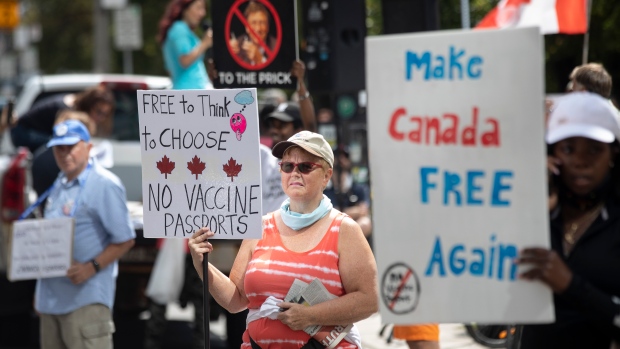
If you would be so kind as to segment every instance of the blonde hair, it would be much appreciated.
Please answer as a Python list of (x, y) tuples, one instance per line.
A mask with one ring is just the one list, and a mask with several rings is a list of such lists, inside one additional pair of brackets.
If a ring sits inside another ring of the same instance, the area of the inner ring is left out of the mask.
[(95, 136), (97, 128), (96, 124), (88, 114), (84, 112), (69, 109), (65, 109), (60, 111), (57, 115), (55, 122), (55, 126), (56, 125), (63, 122), (67, 120), (76, 120), (82, 122), (87, 128), (91, 136)]

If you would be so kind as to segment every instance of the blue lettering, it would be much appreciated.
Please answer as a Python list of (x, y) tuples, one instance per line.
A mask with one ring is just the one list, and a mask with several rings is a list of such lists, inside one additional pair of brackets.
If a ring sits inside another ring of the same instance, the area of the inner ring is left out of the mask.
[(503, 280), (504, 268), (504, 261), (507, 257), (511, 266), (510, 273), (510, 280), (514, 280), (516, 276), (517, 266), (514, 260), (517, 256), (517, 248), (513, 245), (509, 245), (499, 244), (499, 254), (498, 273), (497, 277), (499, 280)]
[(423, 167), (420, 169), (421, 183), (421, 199), (422, 203), (428, 203), (428, 190), (431, 189), (436, 188), (436, 184), (428, 182), (428, 174), (436, 174), (439, 170), (435, 167)]
[[(463, 205), (472, 206), (481, 206), (485, 204), (489, 206), (500, 207), (508, 207), (511, 203), (510, 196), (506, 197), (505, 192), (512, 192), (512, 181), (509, 180), (515, 176), (512, 170), (502, 170), (494, 171), (488, 176), (484, 170), (469, 170), (463, 173), (452, 172), (448, 170), (443, 170), (443, 175), (438, 182), (433, 176), (440, 172), (438, 167), (420, 167), (420, 199), (422, 204), (429, 204), (431, 195), (439, 188), (438, 194), (442, 196), (442, 202), (444, 206), (459, 206)], [(489, 201), (484, 199), (488, 195)]]
[[(518, 253), (517, 247), (513, 244), (496, 243), (496, 234), (491, 234), (488, 247), (473, 246), (469, 248), (464, 244), (459, 242), (447, 247), (445, 251), (448, 252), (448, 262), (444, 260), (443, 248), (440, 236), (436, 236), (433, 246), (432, 252), (425, 270), (425, 276), (436, 276), (440, 277), (455, 276), (466, 274), (476, 277), (486, 276), (491, 279), (502, 281), (506, 279), (509, 281), (515, 281), (517, 277), (517, 266), (514, 261)], [(449, 276), (446, 272), (445, 262), (449, 265)], [(507, 271), (509, 271), (508, 277), (505, 277)]]
[(493, 272), (493, 265), (495, 253), (495, 248), (493, 245), (495, 241), (496, 237), (494, 234), (490, 237), (491, 247), (489, 251), (489, 262), (488, 277), (491, 278), (492, 278)]
[(436, 79), (443, 79), (445, 76), (445, 61), (444, 57), (440, 56), (436, 56), (435, 59), (437, 62), (437, 64), (433, 70), (433, 77)]
[(427, 80), (430, 78), (431, 66), (431, 54), (427, 51), (423, 53), (420, 59), (415, 52), (407, 51), (406, 54), (406, 80), (410, 81), (412, 78), (412, 66), (414, 65), (420, 69), (425, 68), (425, 72), (424, 79)]
[(464, 245), (460, 244), (459, 245), (455, 245), (452, 249), (450, 253), (450, 268), (452, 273), (456, 275), (459, 275), (463, 273), (463, 272), (466, 268), (466, 263), (465, 259), (461, 258), (456, 258), (456, 254), (465, 250)]
[(475, 184), (476, 177), (484, 177), (484, 171), (467, 171), (467, 205), (482, 205), (483, 203), (482, 199), (474, 197), (474, 193), (482, 190), (481, 186)]
[(463, 74), (462, 67), (458, 60), (465, 54), (465, 50), (460, 51), (456, 54), (454, 46), (450, 46), (449, 53), (450, 51), (449, 70), (449, 77), (452, 81), (454, 79), (453, 74), (453, 70), (454, 68), (458, 69), (458, 78), (462, 80)]
[(479, 256), (479, 260), (470, 263), (470, 273), (475, 276), (482, 276), (484, 272), (484, 268), (485, 258), (484, 251), (480, 248), (473, 248), (472, 251), (472, 255), (476, 255), (477, 254)]
[(443, 257), (440, 237), (436, 237), (432, 255), (426, 270), (425, 273), (426, 276), (431, 276), (433, 273), (433, 265), (436, 263), (439, 269), (438, 270), (439, 274), (438, 275), (443, 277), (446, 276), (445, 268), (443, 262)]
[(460, 207), (461, 203), (461, 194), (456, 188), (460, 182), (460, 175), (446, 171), (444, 173), (444, 192), (443, 201), (444, 205), (448, 205), (449, 199), (449, 194), (450, 192), (454, 193), (455, 199), (455, 204)]
[(482, 75), (482, 66), (484, 62), (482, 56), (474, 55), (467, 57), (466, 53), (466, 49), (458, 49), (453, 45), (449, 45), (447, 54), (434, 54), (429, 51), (425, 51), (419, 54), (413, 51), (405, 51), (405, 77), (407, 81), (413, 80), (414, 68), (424, 73), (424, 80), (436, 79), (437, 80), (443, 80), (447, 78), (449, 80), (462, 80), (464, 77), (472, 79), (479, 79)]
[(500, 196), (502, 191), (506, 191), (512, 188), (510, 184), (503, 184), (501, 179), (505, 177), (510, 178), (514, 177), (512, 171), (499, 171), (495, 173), (492, 193), (491, 204), (494, 206), (510, 206), (510, 200), (502, 200)]
[(478, 66), (484, 62), (480, 56), (474, 56), (469, 60), (467, 72), (470, 78), (477, 79), (481, 77), (482, 73), (482, 68)]

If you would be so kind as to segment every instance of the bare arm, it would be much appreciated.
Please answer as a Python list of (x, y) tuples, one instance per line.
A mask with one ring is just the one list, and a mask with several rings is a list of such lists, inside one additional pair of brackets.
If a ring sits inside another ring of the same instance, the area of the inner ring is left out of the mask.
[[(244, 240), (236, 257), (229, 277), (224, 274), (211, 264), (208, 265), (208, 283), (209, 291), (218, 304), (231, 313), (236, 313), (246, 309), (249, 302), (245, 295), (244, 286), (244, 281), (245, 273), (257, 240)], [(207, 239), (215, 234), (207, 228), (198, 229), (189, 241), (189, 245), (194, 267), (198, 273), (199, 277), (203, 280), (203, 254), (213, 251), (213, 246), (209, 243)]]
[(179, 61), (182, 67), (186, 68), (192, 64), (209, 48), (212, 46), (212, 30), (210, 29), (205, 32), (205, 33), (199, 45), (198, 45), (191, 51), (187, 54), (183, 55), (179, 57)]
[[(103, 269), (115, 261), (119, 259), (133, 247), (135, 242), (134, 239), (132, 239), (122, 243), (108, 245), (94, 260), (98, 263), (101, 269)], [(97, 272), (92, 262), (90, 261), (83, 263), (74, 262), (67, 272), (67, 277), (75, 284), (80, 284), (92, 277)]]
[(304, 129), (313, 132), (317, 132), (317, 125), (314, 106), (304, 82), (305, 70), (305, 64), (300, 60), (295, 60), (291, 69), (291, 75), (297, 78), (298, 84), (297, 92), (299, 99), (300, 112)]
[(317, 324), (326, 325), (343, 325), (353, 323), (364, 319), (378, 311), (377, 270), (375, 260), (371, 250), (358, 225), (349, 218), (344, 218), (340, 229), (339, 246), (339, 271), (346, 294), (338, 298), (310, 307), (292, 303), (281, 303), (280, 306), (289, 309), (278, 315), (278, 319), (295, 330), (300, 330), (308, 326)]

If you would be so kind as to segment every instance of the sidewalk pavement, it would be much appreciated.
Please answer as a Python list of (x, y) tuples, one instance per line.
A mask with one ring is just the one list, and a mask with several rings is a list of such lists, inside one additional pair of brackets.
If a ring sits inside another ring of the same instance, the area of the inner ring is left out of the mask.
[[(362, 338), (362, 344), (364, 349), (408, 349), (407, 344), (402, 340), (393, 339), (389, 345), (386, 340), (389, 333), (384, 333), (382, 337), (379, 334), (382, 328), (381, 319), (380, 314), (375, 314), (368, 318), (356, 323), (360, 331)], [(475, 343), (467, 334), (462, 324), (440, 324), (440, 349), (485, 349), (486, 347)]]
[[(362, 337), (362, 344), (364, 349), (409, 349), (405, 341), (394, 339), (388, 345), (387, 340), (388, 333), (380, 334), (382, 327), (380, 314), (376, 313), (368, 318), (356, 323)], [(440, 324), (440, 349), (486, 349), (487, 347), (475, 343), (467, 333), (463, 325), (458, 323), (454, 324)], [(183, 321), (193, 321), (193, 308), (190, 303), (185, 309), (182, 309), (175, 303), (168, 305), (166, 318)], [(210, 321), (210, 331), (224, 338), (226, 334), (225, 316), (221, 316), (217, 321)]]

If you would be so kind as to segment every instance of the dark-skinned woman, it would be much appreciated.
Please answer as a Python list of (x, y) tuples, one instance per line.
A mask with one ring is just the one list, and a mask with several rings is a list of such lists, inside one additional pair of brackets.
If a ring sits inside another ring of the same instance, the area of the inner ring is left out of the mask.
[(547, 325), (529, 325), (524, 327), (521, 344), (521, 349), (554, 348), (610, 349), (614, 342), (618, 343), (620, 339), (620, 176), (618, 169), (620, 162), (620, 129), (617, 110), (606, 99), (589, 92), (575, 92), (563, 97), (556, 102), (549, 118), (546, 139), (549, 148), (550, 194), (551, 250), (535, 247), (523, 249), (518, 260), (526, 270), (521, 277), (527, 280), (543, 282), (554, 292), (555, 322)]

